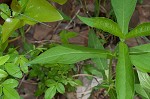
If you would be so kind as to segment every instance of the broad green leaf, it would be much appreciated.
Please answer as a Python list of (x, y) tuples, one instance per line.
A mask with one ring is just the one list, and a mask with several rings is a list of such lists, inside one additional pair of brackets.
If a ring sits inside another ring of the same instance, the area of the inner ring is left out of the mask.
[(17, 91), (14, 89), (10, 87), (5, 87), (7, 86), (3, 87), (3, 92), (6, 97), (13, 99), (20, 99), (20, 97)]
[(97, 17), (89, 18), (78, 16), (80, 20), (84, 22), (86, 24), (90, 26), (98, 29), (102, 29), (103, 31), (108, 32), (112, 34), (121, 38), (124, 38), (124, 35), (121, 31), (118, 25), (118, 24), (111, 20), (103, 17)]
[(132, 38), (142, 36), (146, 36), (150, 35), (150, 23), (144, 23), (142, 24), (141, 24), (136, 27), (132, 30), (126, 35), (126, 38)]
[(101, 50), (89, 48), (81, 46), (73, 45), (65, 45), (63, 46), (59, 46), (51, 48), (40, 55), (36, 58), (30, 62), (28, 63), (31, 64), (52, 64), (59, 63), (68, 64), (72, 64), (86, 59), (93, 58), (102, 57), (100, 58), (105, 58), (110, 55), (110, 52), (109, 52), (105, 50)]
[(116, 16), (117, 17), (117, 21), (122, 31), (122, 33), (127, 34), (128, 32), (128, 28), (129, 22), (130, 20), (136, 5), (137, 0), (111, 0), (112, 5)]
[(142, 71), (137, 71), (140, 83), (140, 84), (144, 89), (149, 91), (150, 93), (150, 76), (146, 73), (140, 72)]
[(149, 59), (150, 55), (150, 44), (142, 44), (144, 45), (140, 45), (135, 47), (131, 47), (130, 50), (130, 58), (133, 65), (137, 67), (135, 68), (137, 68), (142, 71), (145, 72), (150, 72), (150, 64), (149, 66), (150, 62), (150, 57)]
[(68, 1), (66, 0), (50, 0), (52, 1), (62, 5), (63, 4), (64, 4)]
[(9, 55), (4, 55), (6, 56), (1, 56), (0, 59), (0, 65), (1, 65), (5, 64), (10, 57)]
[(18, 2), (17, 0), (12, 0), (11, 5), (11, 9), (16, 12), (19, 12), (21, 10), (21, 6)]
[(144, 72), (150, 72), (150, 53), (146, 53), (144, 54), (130, 55), (130, 58), (133, 65), (140, 70)]
[(57, 87), (53, 86), (49, 88), (48, 88), (45, 93), (45, 97), (44, 95), (45, 99), (52, 99), (56, 93), (56, 88)]
[(25, 10), (23, 14), (22, 15), (23, 19), (26, 20), (27, 23), (32, 23), (29, 21), (37, 22), (35, 23), (40, 22), (52, 22), (60, 20), (62, 20), (62, 17), (59, 13), (48, 1), (44, 0), (29, 0)]
[(8, 5), (6, 4), (0, 4), (0, 16), (5, 20), (11, 16), (11, 12)]
[(9, 79), (5, 80), (2, 84), (2, 86), (6, 87), (15, 88), (17, 87), (19, 83), (18, 82), (17, 80), (13, 79)]
[(135, 84), (135, 91), (139, 94), (147, 99), (150, 99), (150, 98), (147, 94), (145, 90), (142, 88), (140, 84)]
[(62, 83), (58, 83), (56, 86), (57, 91), (62, 94), (65, 93), (65, 88), (63, 84)]
[[(89, 47), (97, 49), (101, 49), (104, 50), (104, 48), (102, 44), (101, 43), (101, 42), (96, 35), (94, 31), (95, 30), (90, 30), (88, 35), (89, 35), (88, 39), (89, 37), (88, 42)], [(96, 65), (97, 68), (101, 70), (105, 70), (108, 69), (107, 60), (108, 59), (97, 58), (93, 58), (92, 60)]]
[(64, 44), (68, 44), (69, 43), (69, 39), (74, 37), (77, 36), (77, 33), (73, 32), (70, 32), (66, 30), (62, 30), (60, 33), (61, 42)]
[(130, 53), (131, 55), (135, 55), (140, 54), (138, 55), (143, 54), (150, 53), (150, 44), (143, 44), (138, 46), (132, 47), (130, 49)]
[(0, 69), (0, 81), (2, 78), (6, 78), (8, 75), (4, 70)]
[(5, 63), (5, 68), (6, 70), (11, 76), (19, 78), (22, 78), (22, 73), (19, 67), (18, 66), (18, 65), (11, 63), (7, 63), (6, 65)]
[(119, 54), (118, 61), (116, 69), (116, 85), (117, 99), (133, 99), (134, 93), (134, 77), (132, 65), (130, 61), (129, 55), (128, 48), (126, 44), (122, 42), (120, 42), (119, 45)]
[(9, 37), (12, 33), (13, 32), (20, 27), (20, 20), (19, 19), (7, 18), (5, 22), (2, 27), (2, 43), (4, 43)]

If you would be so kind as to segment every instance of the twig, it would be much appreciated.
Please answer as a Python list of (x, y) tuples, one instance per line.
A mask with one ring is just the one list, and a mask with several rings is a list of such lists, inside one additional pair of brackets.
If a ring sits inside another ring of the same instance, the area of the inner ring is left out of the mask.
[(78, 10), (74, 16), (73, 17), (65, 28), (66, 29), (68, 29), (70, 25), (79, 13), (80, 11), (80, 9), (78, 9)]

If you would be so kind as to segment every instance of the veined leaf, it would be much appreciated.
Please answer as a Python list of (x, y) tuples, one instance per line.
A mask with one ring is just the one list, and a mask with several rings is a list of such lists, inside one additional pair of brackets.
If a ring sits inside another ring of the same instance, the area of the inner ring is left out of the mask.
[(5, 22), (2, 27), (2, 43), (4, 43), (9, 37), (12, 33), (13, 32), (20, 27), (20, 20), (19, 19), (7, 18)]
[(144, 23), (142, 24), (141, 24), (136, 27), (132, 30), (126, 35), (126, 38), (132, 38), (142, 36), (146, 36), (150, 35), (150, 23)]
[[(90, 30), (89, 32), (89, 36), (88, 43), (89, 47), (97, 49), (101, 49), (104, 50), (104, 48), (100, 41), (94, 32), (94, 30)], [(107, 60), (108, 59), (97, 58), (93, 58), (92, 60), (100, 70), (103, 70), (108, 69)]]
[(140, 84), (135, 84), (135, 91), (139, 94), (147, 99), (149, 99), (150, 98), (146, 92), (142, 87)]
[(6, 56), (1, 56), (0, 59), (0, 65), (2, 65), (7, 62), (7, 60), (11, 57), (8, 55), (4, 55)]
[(5, 80), (2, 84), (2, 86), (7, 87), (13, 88), (17, 87), (19, 83), (18, 82), (17, 80), (13, 79), (9, 79)]
[(3, 87), (3, 92), (5, 97), (8, 97), (4, 99), (10, 99), (8, 98), (15, 99), (20, 99), (20, 97), (17, 91), (14, 89), (10, 87), (5, 87), (7, 86)]
[(135, 8), (137, 0), (111, 0), (112, 5), (116, 16), (117, 17), (117, 21), (122, 31), (122, 33), (127, 34), (128, 32), (128, 28), (129, 22)]
[(12, 63), (7, 63), (6, 65), (5, 63), (5, 68), (8, 73), (12, 76), (14, 77), (21, 78), (22, 77), (22, 73), (19, 67), (16, 65)]
[(118, 61), (116, 69), (116, 85), (117, 99), (133, 99), (134, 93), (134, 76), (131, 62), (130, 61), (129, 55), (128, 48), (126, 44), (122, 42), (120, 42), (119, 45), (119, 54)]
[(66, 0), (50, 0), (52, 1), (62, 5), (66, 3), (68, 1)]
[(141, 86), (146, 90), (150, 92), (150, 76), (146, 73), (140, 72), (142, 71), (137, 71), (140, 83)]
[(63, 84), (62, 83), (58, 83), (56, 86), (56, 88), (58, 92), (63, 94), (64, 92), (65, 94), (65, 88)]
[(144, 54), (130, 55), (130, 58), (133, 65), (140, 70), (144, 72), (150, 72), (150, 53), (146, 53)]
[(28, 63), (31, 64), (52, 64), (56, 63), (71, 64), (87, 59), (92, 58), (97, 58), (102, 57), (100, 58), (105, 58), (110, 55), (110, 52), (109, 52), (105, 50), (99, 50), (85, 47), (73, 45), (63, 45), (65, 46), (60, 46), (54, 47), (50, 49), (43, 53), (39, 56), (30, 62)]
[(89, 18), (78, 16), (80, 20), (84, 22), (86, 24), (90, 26), (98, 29), (102, 29), (103, 31), (108, 32), (112, 34), (121, 38), (124, 38), (124, 34), (122, 33), (120, 28), (119, 28), (118, 24), (111, 20), (107, 18), (101, 17), (97, 17)]
[(8, 76), (7, 72), (3, 71), (5, 70), (0, 69), (0, 81), (3, 77), (4, 78)]
[(135, 68), (137, 68), (142, 71), (145, 72), (150, 72), (150, 64), (149, 66), (150, 62), (150, 57), (149, 59), (150, 55), (150, 44), (142, 44), (144, 45), (140, 45), (135, 47), (130, 48), (130, 58), (133, 65), (137, 67)]
[(25, 10), (23, 14), (22, 15), (23, 19), (26, 20), (27, 23), (32, 23), (29, 21), (37, 22), (35, 23), (40, 22), (52, 22), (56, 21), (61, 20), (63, 19), (61, 15), (59, 13), (48, 1), (44, 0), (29, 0)]
[(138, 46), (132, 47), (130, 48), (130, 52), (129, 52), (131, 55), (142, 54), (150, 53), (150, 44), (143, 44)]
[(53, 87), (48, 88), (45, 93), (45, 97), (44, 95), (45, 99), (52, 99), (56, 93), (56, 86), (51, 86)]
[(11, 16), (11, 12), (8, 5), (6, 4), (0, 4), (0, 15), (4, 20)]

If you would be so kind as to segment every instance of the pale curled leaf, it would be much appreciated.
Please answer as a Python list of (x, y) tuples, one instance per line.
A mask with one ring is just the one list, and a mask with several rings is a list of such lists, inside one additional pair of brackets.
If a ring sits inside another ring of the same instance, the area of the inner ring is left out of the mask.
[(126, 38), (132, 38), (142, 36), (146, 36), (150, 35), (150, 23), (144, 23), (142, 24), (141, 24), (136, 27), (132, 30), (126, 35)]
[(135, 91), (139, 94), (147, 99), (149, 99), (150, 98), (146, 92), (142, 87), (140, 84), (135, 84)]
[(137, 0), (111, 0), (112, 5), (116, 16), (117, 17), (117, 21), (122, 31), (122, 33), (127, 34), (128, 32), (128, 28), (129, 22), (130, 20), (136, 5)]
[(120, 42), (119, 45), (119, 54), (118, 61), (116, 69), (116, 85), (117, 99), (133, 99), (134, 93), (134, 77), (132, 65), (130, 61), (129, 55), (128, 48), (126, 44), (122, 42)]
[(140, 83), (141, 87), (142, 87), (146, 90), (150, 92), (150, 76), (146, 73), (140, 72), (142, 71), (137, 71)]
[(109, 52), (105, 50), (99, 50), (85, 47), (81, 46), (73, 45), (65, 45), (63, 46), (59, 46), (51, 48), (40, 55), (36, 58), (30, 62), (28, 63), (31, 64), (52, 64), (57, 63), (68, 64), (72, 64), (86, 59), (99, 57), (104, 58), (105, 58), (110, 55), (111, 55), (110, 52)]
[(86, 24), (90, 26), (98, 29), (102, 29), (103, 31), (108, 32), (112, 34), (121, 38), (124, 38), (124, 34), (122, 33), (120, 28), (119, 28), (118, 24), (111, 20), (107, 18), (101, 17), (97, 17), (89, 18), (78, 16), (80, 20), (84, 22)]

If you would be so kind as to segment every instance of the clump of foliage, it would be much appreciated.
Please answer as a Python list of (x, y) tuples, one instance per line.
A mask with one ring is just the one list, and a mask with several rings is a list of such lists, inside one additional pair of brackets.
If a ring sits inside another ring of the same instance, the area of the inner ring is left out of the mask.
[[(0, 4), (1, 17), (6, 21), (1, 27), (0, 44), (0, 95), (3, 99), (11, 97), (11, 99), (19, 99), (20, 97), (15, 89), (19, 84), (18, 80), (22, 78), (24, 73), (25, 74), (29, 73), (28, 68), (31, 65), (31, 69), (29, 75), (31, 77), (39, 77), (39, 85), (38, 83), (39, 90), (37, 90), (36, 95), (38, 96), (45, 93), (45, 99), (51, 99), (57, 92), (61, 93), (65, 93), (65, 86), (75, 86), (80, 83), (68, 74), (73, 71), (74, 64), (83, 60), (90, 59), (96, 66), (95, 70), (89, 66), (85, 69), (92, 73), (99, 71), (103, 78), (103, 82), (98, 86), (101, 88), (105, 88), (108, 92), (111, 99), (132, 99), (137, 94), (144, 98), (150, 98), (150, 88), (149, 90), (150, 82), (150, 78), (148, 74), (150, 71), (149, 65), (150, 61), (149, 57), (150, 55), (150, 44), (145, 44), (129, 48), (125, 42), (127, 39), (142, 36), (146, 36), (150, 34), (150, 23), (144, 23), (139, 25), (129, 32), (128, 29), (129, 22), (136, 5), (137, 0), (111, 0), (112, 6), (117, 19), (117, 23), (107, 18), (101, 17), (95, 17), (89, 18), (78, 16), (80, 20), (89, 26), (96, 29), (91, 29), (89, 32), (89, 38), (88, 47), (85, 47), (72, 44), (68, 44), (68, 38), (75, 36), (75, 33), (70, 33), (69, 35), (63, 34), (64, 30), (61, 34), (63, 44), (48, 48), (50, 49), (36, 48), (32, 47), (27, 53), (18, 53), (17, 48), (8, 47), (9, 40), (8, 39), (16, 29), (19, 29), (23, 37), (24, 31), (23, 26), (27, 25), (33, 25), (37, 23), (48, 22), (58, 21), (63, 19), (61, 15), (50, 3), (45, 0), (12, 0), (11, 9), (5, 4)], [(114, 51), (110, 50), (106, 50), (99, 39), (96, 35), (94, 30), (99, 30), (99, 29), (109, 33), (120, 38), (120, 41), (116, 47)], [(112, 62), (113, 58), (118, 60), (116, 68), (116, 76), (114, 80), (112, 73)], [(67, 0), (50, 0), (60, 4), (64, 4)], [(27, 54), (31, 57), (26, 58)], [(107, 69), (110, 73), (106, 74)], [(90, 71), (94, 70), (94, 72)]]

